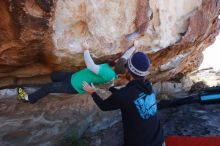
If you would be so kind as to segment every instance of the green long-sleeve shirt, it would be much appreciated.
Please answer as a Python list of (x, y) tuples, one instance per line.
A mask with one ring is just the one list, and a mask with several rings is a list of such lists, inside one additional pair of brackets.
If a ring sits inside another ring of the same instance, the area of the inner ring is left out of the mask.
[(101, 84), (105, 83), (110, 82), (116, 78), (117, 78), (117, 75), (113, 70), (108, 64), (100, 64), (99, 66), (99, 70), (98, 74), (96, 74), (91, 71), (87, 68), (81, 70), (73, 74), (71, 78), (71, 83), (74, 89), (81, 94), (85, 93), (85, 92), (82, 85), (83, 83), (83, 81), (85, 81), (90, 84), (90, 83), (97, 84)]

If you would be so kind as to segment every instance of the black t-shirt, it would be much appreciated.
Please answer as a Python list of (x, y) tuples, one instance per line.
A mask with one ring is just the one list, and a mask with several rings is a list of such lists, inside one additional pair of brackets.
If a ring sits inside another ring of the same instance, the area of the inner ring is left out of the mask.
[(112, 95), (108, 98), (106, 100), (102, 100), (97, 94), (98, 93), (93, 93), (92, 96), (95, 102), (99, 107), (102, 110), (106, 111), (120, 109), (122, 114), (122, 118), (124, 133), (124, 146), (161, 146), (164, 141), (163, 133), (161, 125), (159, 120), (157, 116), (157, 110), (156, 99), (155, 95), (152, 91), (151, 83), (147, 81), (146, 82), (135, 80), (128, 83), (127, 86), (118, 90), (114, 88), (110, 88)]

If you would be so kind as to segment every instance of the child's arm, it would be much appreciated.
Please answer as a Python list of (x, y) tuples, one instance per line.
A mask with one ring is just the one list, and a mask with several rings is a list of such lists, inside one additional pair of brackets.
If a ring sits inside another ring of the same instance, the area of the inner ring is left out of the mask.
[(84, 57), (85, 63), (88, 69), (96, 74), (98, 74), (99, 70), (99, 66), (95, 64), (93, 60), (90, 55), (89, 50), (85, 50), (84, 53)]

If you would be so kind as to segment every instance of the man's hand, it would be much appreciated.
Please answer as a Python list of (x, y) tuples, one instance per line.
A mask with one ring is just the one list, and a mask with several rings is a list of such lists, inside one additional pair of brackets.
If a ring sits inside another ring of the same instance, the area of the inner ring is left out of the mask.
[(137, 41), (136, 39), (134, 42), (134, 47), (137, 47), (139, 43), (138, 39)]
[(91, 94), (96, 91), (96, 89), (94, 85), (93, 84), (92, 82), (91, 85), (91, 86), (86, 82), (84, 80), (83, 84), (83, 88), (87, 93)]

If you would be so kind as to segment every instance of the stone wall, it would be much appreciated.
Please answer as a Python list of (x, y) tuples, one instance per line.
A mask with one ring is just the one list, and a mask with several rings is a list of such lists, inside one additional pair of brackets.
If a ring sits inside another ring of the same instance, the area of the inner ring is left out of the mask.
[[(220, 13), (220, 0), (214, 0), (167, 0), (64, 0), (4, 0), (0, 2), (0, 88), (19, 86), (25, 86), (50, 82), (48, 75), (53, 71), (61, 70), (68, 71), (77, 71), (85, 66), (82, 55), (83, 50), (81, 46), (84, 41), (88, 42), (91, 48), (90, 51), (96, 63), (108, 62), (117, 59), (128, 47), (133, 45), (135, 40), (137, 41), (136, 47), (138, 51), (143, 51), (148, 54), (151, 60), (151, 65), (149, 79), (153, 82), (161, 82), (192, 71), (197, 69), (202, 60), (202, 51), (208, 46), (213, 43), (219, 31), (220, 24), (218, 17)], [(80, 135), (86, 132), (93, 132), (111, 125), (120, 120), (120, 112), (101, 112), (94, 103), (89, 95), (49, 95), (34, 105), (18, 102), (15, 95), (12, 96), (0, 95), (0, 145), (39, 145), (43, 146), (54, 145), (66, 135), (76, 132)], [(108, 93), (102, 91), (101, 95), (106, 97)]]
[[(23, 78), (47, 75), (56, 70), (67, 70), (75, 71), (85, 66), (82, 55), (83, 50), (81, 46), (84, 41), (88, 42), (91, 48), (90, 51), (97, 63), (108, 62), (117, 59), (128, 47), (133, 45), (134, 39), (138, 42), (134, 45), (138, 50), (146, 52), (151, 58), (152, 65), (150, 71), (153, 77), (151, 81), (167, 80), (179, 73), (185, 73), (193, 71), (198, 67), (202, 60), (202, 52), (208, 45), (212, 44), (219, 31), (219, 21), (218, 19), (220, 3), (218, 0), (180, 0), (177, 2), (174, 0), (163, 1), (165, 0), (113, 0), (109, 1), (85, 0), (31, 0), (9, 1), (5, 0), (0, 3), (1, 10), (0, 17), (2, 21), (0, 23), (0, 87), (11, 85), (26, 84), (19, 80)], [(39, 82), (45, 81), (43, 79)]]

